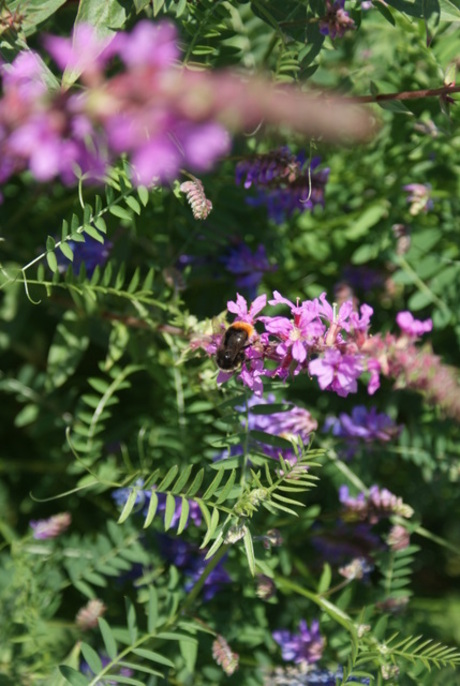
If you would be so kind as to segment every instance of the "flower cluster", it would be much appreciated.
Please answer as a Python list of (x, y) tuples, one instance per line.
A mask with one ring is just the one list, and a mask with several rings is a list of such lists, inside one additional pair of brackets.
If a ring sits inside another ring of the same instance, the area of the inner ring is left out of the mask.
[[(148, 489), (143, 489), (144, 483), (142, 479), (138, 479), (134, 486), (136, 493), (135, 508), (145, 516), (147, 515), (152, 495), (155, 491), (155, 486)], [(118, 506), (122, 509), (134, 487), (126, 487), (113, 491), (112, 496)], [(189, 516), (197, 527), (201, 524), (201, 511), (197, 502), (191, 500), (189, 503)], [(171, 527), (176, 527), (179, 523), (182, 511), (182, 502), (180, 497), (175, 497), (176, 508), (171, 523)], [(166, 509), (166, 494), (162, 493), (155, 493), (158, 500), (157, 508), (157, 512), (164, 513)]]
[(265, 247), (259, 243), (254, 253), (245, 243), (241, 241), (229, 249), (220, 259), (226, 270), (235, 276), (235, 284), (238, 289), (245, 289), (250, 298), (255, 297), (256, 291), (263, 277), (264, 273), (275, 271), (277, 267), (269, 263)]
[(213, 657), (217, 664), (221, 666), (224, 672), (227, 676), (231, 676), (238, 668), (239, 656), (231, 650), (229, 645), (223, 636), (218, 635), (213, 643), (212, 650)]
[(351, 414), (342, 413), (337, 417), (331, 417), (327, 418), (324, 426), (324, 431), (331, 431), (333, 435), (344, 440), (346, 444), (346, 457), (352, 457), (361, 444), (368, 444), (376, 442), (381, 443), (387, 442), (397, 437), (403, 427), (397, 425), (386, 413), (378, 413), (376, 406), (369, 409), (362, 405), (353, 407)]
[(304, 151), (294, 155), (287, 146), (266, 154), (261, 154), (239, 162), (236, 169), (236, 181), (239, 185), (242, 181), (246, 189), (254, 187), (258, 190), (258, 195), (247, 199), (248, 204), (253, 206), (266, 205), (269, 217), (278, 223), (282, 222), (285, 218), (291, 216), (296, 209), (302, 211), (311, 210), (317, 205), (324, 206), (324, 193), (329, 174), (329, 169), (317, 169), (320, 163), (320, 158), (316, 157), (309, 161)]
[[(0, 183), (13, 174), (28, 167), (37, 180), (47, 181), (57, 176), (65, 183), (73, 183), (77, 168), (88, 178), (101, 179), (106, 172), (108, 165), (122, 153), (128, 154), (134, 168), (133, 179), (136, 183), (148, 185), (155, 181), (166, 181), (176, 177), (181, 166), (187, 166), (199, 171), (207, 171), (218, 157), (229, 151), (230, 139), (225, 128), (211, 118), (204, 117), (199, 121), (181, 111), (164, 93), (176, 79), (178, 54), (176, 29), (171, 23), (163, 22), (155, 25), (145, 20), (138, 23), (130, 34), (117, 34), (114, 39), (100, 39), (89, 25), (77, 25), (72, 39), (48, 36), (45, 47), (60, 69), (80, 73), (85, 89), (75, 93), (71, 90), (48, 90), (45, 66), (33, 52), (21, 53), (9, 68), (2, 68), (4, 94), (0, 104)], [(115, 55), (123, 64), (123, 72), (107, 80), (105, 70)]]
[(408, 194), (407, 201), (410, 206), (409, 211), (412, 216), (416, 216), (421, 213), (425, 213), (433, 208), (433, 201), (431, 197), (431, 184), (422, 184), (414, 183), (403, 186), (403, 188)]
[[(181, 168), (205, 172), (230, 149), (229, 127), (240, 130), (257, 125), (261, 119), (274, 124), (285, 124), (298, 131), (332, 140), (347, 136), (363, 139), (371, 133), (373, 124), (367, 113), (344, 103), (340, 97), (328, 97), (327, 105), (293, 87), (276, 88), (265, 80), (253, 78), (246, 81), (230, 73), (196, 72), (180, 68), (177, 32), (173, 24), (165, 21), (154, 24), (148, 21), (139, 21), (131, 32), (100, 39), (91, 25), (77, 24), (72, 39), (49, 35), (45, 42), (45, 49), (64, 74), (64, 87), (59, 89), (57, 81), (37, 54), (31, 51), (20, 53), (11, 65), (1, 65), (3, 95), (0, 101), (0, 184), (27, 168), (39, 182), (59, 178), (64, 184), (72, 184), (79, 175), (94, 181), (103, 179), (109, 167), (122, 153), (131, 161), (133, 183), (147, 185), (176, 179)], [(79, 90), (69, 87), (77, 77), (81, 80)], [(119, 71), (113, 75), (113, 58), (117, 58)]]
[(90, 278), (97, 266), (103, 267), (106, 263), (109, 257), (113, 246), (112, 242), (105, 240), (103, 244), (89, 236), (84, 236), (84, 242), (70, 240), (66, 241), (67, 246), (73, 251), (73, 260), (72, 262), (60, 252), (56, 252), (56, 256), (58, 261), (58, 268), (60, 272), (65, 272), (71, 262), (74, 274), (78, 274), (83, 264), (85, 265), (86, 275)]
[[(343, 681), (343, 669), (340, 665), (334, 672), (328, 669), (321, 669), (317, 667), (307, 667), (306, 670), (302, 664), (298, 667), (277, 667), (264, 681), (264, 686), (336, 686)], [(352, 685), (355, 684), (370, 684), (370, 679), (350, 676), (345, 683)]]
[[(268, 394), (265, 399), (254, 395), (247, 402), (247, 407), (235, 407), (243, 415), (247, 410), (247, 418), (241, 419), (242, 423), (246, 424), (249, 431), (260, 431), (290, 440), (299, 440), (303, 443), (307, 443), (311, 433), (317, 429), (317, 422), (307, 410), (298, 406), (289, 404), (289, 408), (284, 412), (277, 412), (270, 414), (257, 414), (250, 411), (252, 407), (270, 404), (277, 402), (273, 394)], [(258, 441), (256, 446), (273, 459), (279, 459), (280, 456), (291, 465), (295, 465), (298, 457), (293, 449), (277, 448)], [(227, 451), (219, 457), (219, 459), (242, 454), (244, 450), (240, 444), (231, 447), (230, 455)]]
[(299, 633), (293, 634), (286, 630), (277, 630), (272, 633), (274, 640), (281, 646), (282, 656), (285, 661), (292, 661), (297, 664), (304, 663), (310, 664), (316, 662), (321, 658), (325, 642), (319, 631), (319, 622), (313, 619), (310, 630), (305, 620), (301, 620), (299, 624)]
[[(291, 316), (257, 316), (266, 304), (266, 295), (257, 297), (249, 308), (245, 299), (239, 293), (235, 302), (229, 301), (227, 305), (229, 311), (236, 315), (237, 320), (253, 326), (257, 321), (264, 325), (265, 333), (253, 334), (249, 345), (245, 351), (245, 359), (239, 377), (257, 396), (263, 393), (263, 376), (278, 377), (284, 380), (291, 374), (296, 375), (303, 371), (317, 377), (320, 389), (333, 391), (343, 398), (357, 391), (357, 379), (366, 369), (365, 356), (361, 350), (368, 337), (372, 308), (365, 304), (360, 307), (360, 314), (354, 310), (352, 301), (344, 302), (337, 313), (335, 306), (328, 303), (325, 292), (318, 298), (294, 304), (276, 291), (268, 304), (275, 306), (289, 306)], [(222, 341), (222, 336), (218, 334), (212, 337), (211, 341), (197, 340), (192, 343), (194, 347), (204, 347), (209, 354), (214, 354)], [(220, 384), (229, 379), (231, 374), (221, 371), (217, 379)]]
[(33, 530), (33, 538), (39, 540), (44, 540), (57, 537), (68, 529), (71, 523), (71, 516), (69, 512), (64, 512), (43, 520), (32, 520), (29, 522), (30, 526)]
[(326, 15), (321, 19), (319, 24), (320, 28), (320, 32), (324, 35), (329, 35), (331, 39), (335, 39), (337, 37), (342, 38), (346, 31), (355, 29), (356, 27), (354, 22), (349, 15), (344, 9), (345, 0), (334, 0), (334, 3), (330, 0), (326, 0)]
[(393, 494), (385, 488), (381, 489), (376, 485), (371, 486), (368, 494), (360, 493), (355, 497), (350, 496), (348, 486), (342, 485), (339, 491), (339, 499), (344, 509), (343, 515), (345, 519), (367, 521), (371, 524), (375, 524), (383, 518), (386, 518), (392, 515), (398, 515), (402, 517), (409, 518), (413, 515), (413, 511), (411, 507), (403, 503), (402, 499)]
[[(179, 538), (172, 538), (165, 535), (159, 536), (160, 550), (164, 558), (180, 570), (186, 576), (185, 590), (190, 591), (200, 578), (209, 563), (209, 560), (205, 562), (204, 558), (206, 554), (206, 550), (200, 550), (196, 547)], [(225, 585), (231, 582), (230, 576), (224, 567), (224, 563), (225, 559), (222, 559), (206, 578), (203, 587), (203, 599), (207, 601), (211, 600)]]

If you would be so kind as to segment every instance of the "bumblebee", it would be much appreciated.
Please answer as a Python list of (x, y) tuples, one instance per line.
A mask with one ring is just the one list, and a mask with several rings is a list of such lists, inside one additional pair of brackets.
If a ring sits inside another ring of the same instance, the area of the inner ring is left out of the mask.
[(247, 346), (249, 340), (254, 332), (254, 328), (251, 324), (241, 321), (237, 321), (228, 327), (216, 352), (216, 361), (218, 366), (222, 371), (229, 372), (236, 370), (244, 362), (245, 356), (244, 350)]

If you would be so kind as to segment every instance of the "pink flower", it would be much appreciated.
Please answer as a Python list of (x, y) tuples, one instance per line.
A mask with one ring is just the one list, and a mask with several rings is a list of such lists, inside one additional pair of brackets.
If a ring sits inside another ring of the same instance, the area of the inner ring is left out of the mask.
[(318, 357), (310, 362), (308, 368), (310, 374), (317, 376), (319, 385), (322, 390), (332, 390), (342, 397), (346, 397), (349, 393), (353, 393), (357, 392), (357, 379), (363, 371), (361, 356), (355, 356), (347, 354), (342, 354), (337, 348), (329, 348), (325, 352), (323, 357)]
[(115, 34), (103, 38), (98, 36), (96, 31), (91, 25), (82, 23), (76, 25), (73, 34), (72, 38), (65, 38), (57, 36), (47, 36), (44, 41), (46, 49), (61, 69), (76, 69), (82, 72), (93, 71), (104, 66), (108, 59), (112, 57), (111, 51), (105, 51), (115, 36)]
[(249, 311), (248, 309), (247, 302), (245, 298), (239, 294), (237, 294), (236, 302), (232, 301), (227, 301), (227, 307), (228, 311), (236, 315), (237, 320), (247, 322), (251, 324), (255, 321), (256, 316), (266, 305), (266, 295), (262, 295), (257, 297), (250, 306)]
[(432, 330), (432, 320), (428, 319), (423, 321), (414, 318), (411, 312), (407, 311), (404, 311), (397, 314), (396, 319), (398, 325), (405, 334), (413, 338), (420, 336)]

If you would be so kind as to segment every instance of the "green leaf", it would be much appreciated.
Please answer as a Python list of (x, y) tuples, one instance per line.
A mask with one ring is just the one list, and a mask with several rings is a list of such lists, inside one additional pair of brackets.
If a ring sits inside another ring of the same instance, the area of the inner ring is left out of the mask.
[(156, 590), (154, 586), (150, 584), (149, 590), (148, 607), (147, 614), (148, 630), (149, 634), (153, 634), (158, 622), (158, 598)]
[(166, 496), (166, 502), (164, 520), (164, 525), (165, 531), (169, 530), (176, 510), (176, 505), (175, 498), (170, 492)]
[(138, 494), (139, 490), (134, 488), (130, 493), (123, 508), (118, 520), (118, 524), (123, 523), (128, 518), (132, 511), (137, 499)]
[(158, 496), (153, 488), (150, 497), (150, 502), (148, 507), (148, 511), (146, 517), (143, 528), (149, 527), (153, 520), (155, 516), (157, 510), (158, 504)]
[(109, 625), (105, 619), (100, 617), (98, 621), (99, 626), (107, 653), (112, 660), (115, 660), (117, 656), (117, 645), (112, 631)]
[(189, 498), (195, 495), (199, 490), (203, 481), (204, 477), (204, 470), (202, 467), (196, 475), (193, 481), (186, 494)]
[(62, 386), (75, 371), (84, 353), (87, 349), (89, 344), (89, 337), (87, 334), (87, 321), (80, 319), (74, 311), (68, 310), (64, 315), (62, 320), (58, 325), (48, 353), (47, 368), (48, 377), (47, 375), (46, 385), (49, 390)]
[(89, 224), (85, 224), (83, 228), (85, 234), (89, 235), (91, 237), (97, 241), (102, 244), (104, 244), (104, 239), (96, 228)]
[(46, 259), (49, 267), (52, 272), (55, 273), (58, 271), (58, 265), (56, 256), (54, 252), (47, 252), (46, 255)]
[(24, 15), (24, 19), (21, 25), (22, 30), (25, 32), (26, 36), (32, 35), (38, 29), (38, 25), (45, 21), (57, 11), (61, 6), (65, 4), (66, 0), (27, 0), (25, 7), (23, 0), (10, 0), (7, 6), (11, 12), (17, 11)]
[(132, 220), (132, 215), (130, 211), (118, 205), (113, 205), (109, 207), (109, 213), (118, 218), (123, 219), (129, 222), (133, 221)]
[(139, 198), (141, 202), (144, 207), (148, 204), (149, 196), (149, 192), (147, 188), (143, 186), (139, 186), (138, 188), (137, 186), (137, 191)]
[(56, 241), (52, 236), (48, 236), (46, 240), (46, 250), (51, 252), (54, 251), (56, 245)]
[[(115, 36), (115, 31), (123, 27), (127, 19), (130, 3), (126, 0), (105, 0), (102, 2), (99, 0), (80, 0), (75, 24), (88, 24), (95, 30), (99, 38), (109, 38)], [(65, 70), (63, 76), (63, 83), (64, 87), (69, 87), (79, 76), (82, 68), (78, 65), (70, 69)], [(104, 44), (101, 41), (100, 54), (104, 48)], [(93, 59), (97, 58), (97, 53), (92, 53)]]
[(255, 577), (255, 561), (253, 545), (252, 536), (249, 527), (247, 527), (243, 538), (244, 546), (249, 567), (252, 576)]
[(107, 226), (105, 221), (103, 217), (99, 216), (94, 219), (93, 222), (96, 228), (102, 233), (106, 234), (107, 232)]
[(181, 500), (181, 513), (179, 521), (177, 530), (177, 534), (180, 535), (183, 531), (187, 525), (189, 513), (190, 508), (189, 503), (186, 498), (182, 497)]
[(73, 251), (68, 242), (64, 241), (59, 244), (59, 248), (60, 250), (66, 258), (73, 262), (74, 256), (74, 255)]
[(60, 665), (59, 670), (62, 675), (71, 686), (88, 686), (91, 680), (86, 677), (80, 672), (67, 665)]
[(141, 213), (141, 208), (139, 203), (135, 197), (131, 196), (127, 196), (125, 199), (126, 203), (136, 214), (140, 215)]
[(449, 0), (438, 0), (440, 9), (440, 17), (441, 21), (452, 22), (460, 22), (460, 9)]
[(249, 433), (250, 437), (255, 440), (271, 446), (280, 448), (285, 449), (292, 449), (292, 443), (282, 437), (257, 430), (251, 430)]
[(168, 488), (175, 478), (179, 469), (179, 465), (173, 465), (168, 471), (165, 476), (157, 487), (158, 491), (163, 492)]
[(130, 599), (126, 597), (125, 600), (127, 619), (127, 623), (130, 640), (132, 645), (136, 642), (137, 636), (137, 628), (136, 613), (135, 608), (133, 604)]
[(85, 642), (81, 642), (81, 650), (84, 658), (88, 664), (91, 670), (96, 674), (100, 672), (102, 668), (102, 662), (99, 656), (95, 650)]
[(132, 652), (136, 655), (150, 661), (158, 663), (171, 668), (175, 667), (174, 663), (166, 657), (160, 654), (150, 650), (142, 648), (135, 648)]

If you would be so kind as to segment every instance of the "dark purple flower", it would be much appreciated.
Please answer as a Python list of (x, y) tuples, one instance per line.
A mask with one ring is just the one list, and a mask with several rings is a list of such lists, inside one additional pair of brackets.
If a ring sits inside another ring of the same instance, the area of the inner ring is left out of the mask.
[(355, 29), (356, 27), (354, 22), (344, 9), (345, 0), (336, 0), (332, 3), (331, 0), (326, 0), (326, 15), (319, 21), (320, 31), (323, 35), (329, 35), (331, 39), (342, 38), (346, 31)]
[(311, 540), (312, 544), (323, 560), (335, 565), (344, 564), (351, 558), (362, 557), (370, 559), (371, 554), (384, 548), (381, 538), (373, 532), (370, 524), (366, 522), (345, 522), (338, 520), (330, 530), (325, 530), (313, 536)]
[(423, 321), (415, 319), (410, 311), (402, 311), (397, 314), (396, 321), (403, 333), (412, 338), (418, 337), (432, 330), (432, 320), (428, 319)]
[(254, 254), (245, 243), (241, 242), (229, 250), (226, 255), (221, 257), (221, 261), (227, 270), (236, 276), (235, 284), (238, 289), (243, 288), (249, 290), (249, 298), (252, 299), (256, 297), (256, 290), (263, 277), (264, 273), (276, 270), (276, 266), (270, 265), (264, 246), (260, 244)]
[(386, 442), (395, 438), (401, 430), (402, 427), (396, 426), (393, 420), (386, 413), (378, 413), (377, 408), (372, 407), (368, 410), (365, 406), (355, 406), (352, 410), (351, 415), (342, 412), (338, 417), (329, 417), (326, 421), (324, 427), (324, 431), (331, 431), (334, 436), (345, 439), (350, 445), (353, 451), (358, 447), (359, 443)]
[(324, 640), (319, 632), (319, 622), (313, 619), (310, 630), (305, 620), (301, 620), (299, 624), (299, 633), (293, 634), (286, 630), (277, 630), (272, 633), (274, 640), (281, 646), (282, 656), (285, 661), (293, 661), (297, 664), (302, 663), (310, 664), (318, 661), (321, 657), (324, 647)]
[(71, 516), (69, 512), (64, 512), (43, 520), (32, 520), (28, 523), (33, 530), (33, 538), (39, 540), (44, 540), (52, 538), (55, 538), (67, 530), (71, 523)]
[(320, 157), (313, 158), (310, 164), (303, 150), (295, 156), (286, 146), (270, 153), (258, 155), (238, 163), (236, 171), (236, 182), (240, 183), (244, 180), (244, 188), (256, 187), (257, 195), (246, 200), (252, 206), (267, 205), (269, 217), (279, 224), (297, 209), (301, 211), (311, 210), (317, 205), (324, 206), (324, 192), (330, 169), (316, 170), (320, 163)]
[[(187, 578), (187, 580), (184, 587), (186, 591), (190, 591), (201, 576), (209, 560), (205, 562), (203, 559), (207, 551), (200, 550), (195, 546), (180, 539), (163, 535), (158, 537), (162, 554), (165, 559), (182, 571)], [(231, 579), (224, 567), (225, 558), (223, 558), (207, 577), (203, 587), (203, 599), (206, 601), (211, 600), (226, 584), (231, 583)]]
[(73, 263), (61, 253), (57, 250), (56, 254), (60, 271), (65, 271), (71, 263), (74, 274), (78, 274), (82, 265), (85, 264), (86, 273), (90, 278), (97, 266), (103, 267), (106, 263), (110, 255), (113, 245), (109, 240), (102, 243), (89, 236), (85, 236), (85, 242), (78, 242), (71, 240), (65, 242), (72, 249), (74, 256)]

